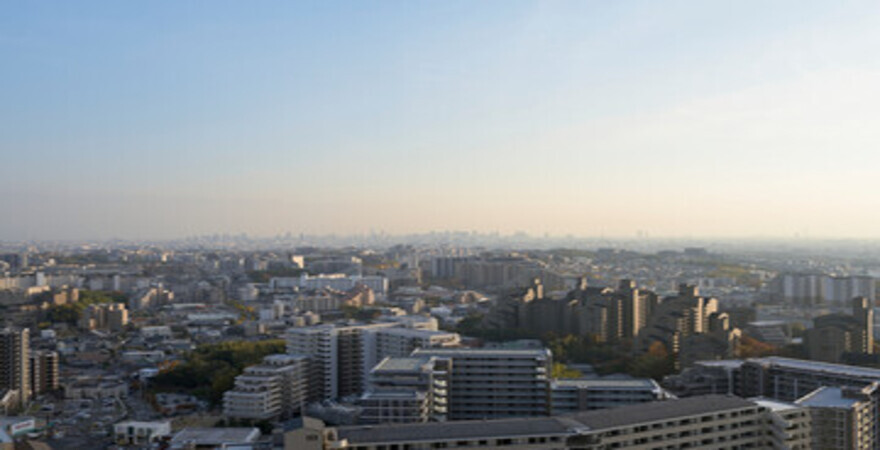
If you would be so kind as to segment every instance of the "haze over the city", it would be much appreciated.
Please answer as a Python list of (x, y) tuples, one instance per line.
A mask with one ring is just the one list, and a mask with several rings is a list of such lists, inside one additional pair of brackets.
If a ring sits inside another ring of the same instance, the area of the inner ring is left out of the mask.
[(735, 2), (342, 2), (19, 2), (0, 6), (0, 139), (1, 239), (168, 238), (208, 233), (401, 233), (446, 229), (608, 236), (707, 237), (879, 237), (880, 199), (877, 195), (880, 134), (880, 5), (876, 2), (739, 1)]

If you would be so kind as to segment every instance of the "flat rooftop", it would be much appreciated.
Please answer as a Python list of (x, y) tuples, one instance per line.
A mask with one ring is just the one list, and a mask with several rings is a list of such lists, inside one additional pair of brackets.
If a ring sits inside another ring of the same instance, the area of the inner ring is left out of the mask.
[(342, 427), (337, 428), (339, 439), (346, 439), (354, 445), (360, 445), (368, 443), (423, 441), (432, 441), (448, 439), (468, 439), (489, 436), (507, 436), (514, 437), (521, 436), (558, 435), (562, 436), (569, 434), (570, 425), (553, 417), (541, 417), (539, 418), (524, 418), (483, 421), (461, 421), (375, 426), (364, 426)]
[(543, 349), (508, 349), (486, 348), (422, 348), (414, 350), (413, 355), (444, 356), (470, 356), (479, 357), (484, 355), (489, 356), (541, 357), (545, 357), (549, 355), (549, 350)]
[(559, 379), (553, 382), (553, 386), (566, 387), (573, 387), (585, 389), (592, 388), (597, 388), (601, 389), (606, 388), (635, 389), (653, 389), (658, 387), (654, 381), (649, 379)]
[(264, 361), (269, 362), (274, 362), (289, 363), (306, 360), (308, 359), (308, 356), (302, 355), (280, 354), (272, 354), (264, 357)]
[(368, 392), (363, 394), (361, 398), (362, 400), (377, 399), (389, 399), (412, 400), (421, 400), (425, 398), (427, 394), (421, 391), (407, 390), (381, 390), (383, 391)]
[(880, 379), (880, 369), (867, 368), (847, 365), (813, 361), (779, 357), (766, 357), (764, 358), (755, 358), (747, 360), (749, 362), (754, 362), (788, 368), (809, 371), (815, 371), (838, 375), (842, 375), (874, 381)]
[(409, 372), (418, 371), (429, 361), (430, 357), (391, 357), (383, 360), (372, 369), (372, 371), (382, 371)]
[(722, 395), (709, 395), (645, 403), (614, 408), (606, 410), (598, 410), (576, 413), (572, 418), (592, 429), (614, 428), (629, 425), (665, 421), (673, 418), (695, 416), (720, 411), (754, 407), (754, 403), (738, 397)]
[(757, 397), (755, 398), (751, 398), (750, 400), (760, 405), (773, 411), (784, 411), (788, 410), (797, 409), (802, 406), (797, 404), (761, 397)]
[(809, 407), (832, 408), (850, 408), (861, 401), (858, 399), (848, 398), (844, 397), (842, 389), (838, 387), (826, 387), (819, 388), (801, 399), (797, 400), (797, 404)]
[(426, 330), (406, 328), (390, 328), (383, 331), (383, 333), (410, 337), (420, 337), (443, 336), (453, 336), (457, 333), (435, 330)]
[(743, 360), (709, 360), (705, 361), (698, 361), (694, 364), (701, 366), (710, 367), (715, 367), (735, 369), (741, 367), (744, 362)]
[(260, 435), (260, 431), (256, 428), (240, 428), (186, 428), (177, 433), (171, 440), (175, 443), (193, 443), (197, 445), (215, 445), (254, 442)]

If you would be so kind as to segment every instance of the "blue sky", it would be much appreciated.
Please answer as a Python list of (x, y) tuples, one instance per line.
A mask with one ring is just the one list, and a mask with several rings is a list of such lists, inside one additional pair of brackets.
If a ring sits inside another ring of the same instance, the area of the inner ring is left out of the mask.
[(623, 236), (643, 230), (654, 236), (754, 236), (877, 237), (880, 199), (875, 193), (880, 141), (880, 6), (877, 2), (735, 1), (518, 2), (514, 1), (286, 2), (262, 1), (60, 2), (8, 2), (0, 6), (0, 179), (1, 239), (110, 238), (162, 238), (216, 232), (415, 232), (443, 229)]

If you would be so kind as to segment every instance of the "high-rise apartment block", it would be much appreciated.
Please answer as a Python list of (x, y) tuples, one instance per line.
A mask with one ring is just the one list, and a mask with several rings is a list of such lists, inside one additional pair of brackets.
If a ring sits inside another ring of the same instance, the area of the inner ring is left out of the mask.
[(43, 350), (37, 350), (30, 353), (30, 384), (34, 395), (38, 395), (57, 390), (59, 389), (59, 357), (57, 353), (53, 351)]
[(681, 362), (686, 364), (699, 359), (736, 356), (742, 331), (731, 326), (728, 316), (720, 311), (717, 299), (700, 296), (696, 286), (681, 284), (678, 295), (660, 299), (654, 292), (638, 289), (632, 280), (621, 280), (617, 289), (587, 286), (586, 279), (581, 279), (578, 286), (562, 299), (544, 298), (541, 280), (534, 280), (532, 285), (514, 295), (499, 299), (484, 320), (484, 326), (495, 329), (520, 329), (543, 335), (549, 333), (589, 336), (600, 342), (634, 341), (638, 350), (643, 353), (658, 343), (663, 345), (668, 352), (676, 354)]
[(311, 400), (334, 399), (361, 395), (367, 388), (369, 371), (385, 357), (406, 357), (415, 349), (426, 347), (445, 347), (457, 345), (459, 341), (458, 334), (405, 327), (411, 324), (404, 322), (383, 322), (383, 323), (348, 325), (323, 325), (290, 329), (287, 334), (287, 351), (291, 354), (299, 354), (309, 356), (312, 361), (309, 376), (312, 381)]
[(600, 342), (617, 342), (622, 340), (635, 338), (646, 323), (659, 301), (657, 295), (652, 292), (638, 289), (632, 280), (621, 280), (617, 290), (609, 288), (587, 286), (586, 279), (582, 278), (577, 288), (573, 290), (563, 299), (544, 298), (544, 287), (540, 280), (534, 280), (531, 286), (516, 294), (499, 299), (493, 309), (486, 318), (484, 325), (490, 328), (503, 329), (523, 329), (539, 334), (551, 333), (563, 334), (590, 335)]
[(30, 380), (30, 338), (28, 329), (5, 328), (0, 330), (0, 397), (11, 395), (16, 399), (15, 403), (23, 407), (30, 399), (32, 391)]
[(729, 326), (725, 315), (719, 312), (718, 299), (700, 296), (698, 288), (692, 285), (681, 284), (678, 295), (664, 298), (656, 307), (646, 325), (640, 332), (638, 338), (639, 348), (647, 349), (655, 342), (661, 342), (669, 352), (679, 352), (685, 339), (691, 336), (709, 333), (715, 331), (725, 331)]
[(542, 262), (533, 260), (523, 256), (503, 256), (499, 257), (437, 257), (432, 260), (431, 267), (432, 278), (449, 280), (468, 288), (503, 287), (513, 287), (527, 283), (530, 279), (539, 278), (544, 279), (547, 283), (557, 287), (562, 285), (562, 279), (546, 267)]

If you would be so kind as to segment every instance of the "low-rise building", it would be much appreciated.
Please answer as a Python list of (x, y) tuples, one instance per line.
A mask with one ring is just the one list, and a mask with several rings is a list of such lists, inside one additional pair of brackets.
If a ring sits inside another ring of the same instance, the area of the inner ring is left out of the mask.
[(0, 450), (12, 450), (19, 447), (15, 445), (15, 441), (18, 437), (34, 431), (37, 425), (36, 420), (32, 417), (0, 417)]
[(150, 422), (134, 421), (126, 421), (114, 424), (114, 434), (115, 440), (118, 445), (126, 445), (145, 446), (171, 436), (171, 421)]
[(95, 399), (115, 397), (116, 398), (126, 398), (129, 393), (129, 388), (127, 383), (117, 377), (97, 377), (86, 376), (79, 377), (63, 385), (64, 393), (66, 399)]
[(147, 338), (156, 338), (156, 337), (169, 339), (173, 337), (173, 332), (169, 326), (145, 326), (140, 329), (140, 333), (142, 337)]
[(122, 361), (131, 364), (154, 364), (165, 360), (166, 356), (164, 352), (160, 350), (132, 350), (128, 351), (122, 352)]
[(14, 389), (10, 389), (0, 388), (0, 413), (5, 416), (10, 414), (10, 412), (18, 408), (19, 404), (18, 397), (18, 391)]

